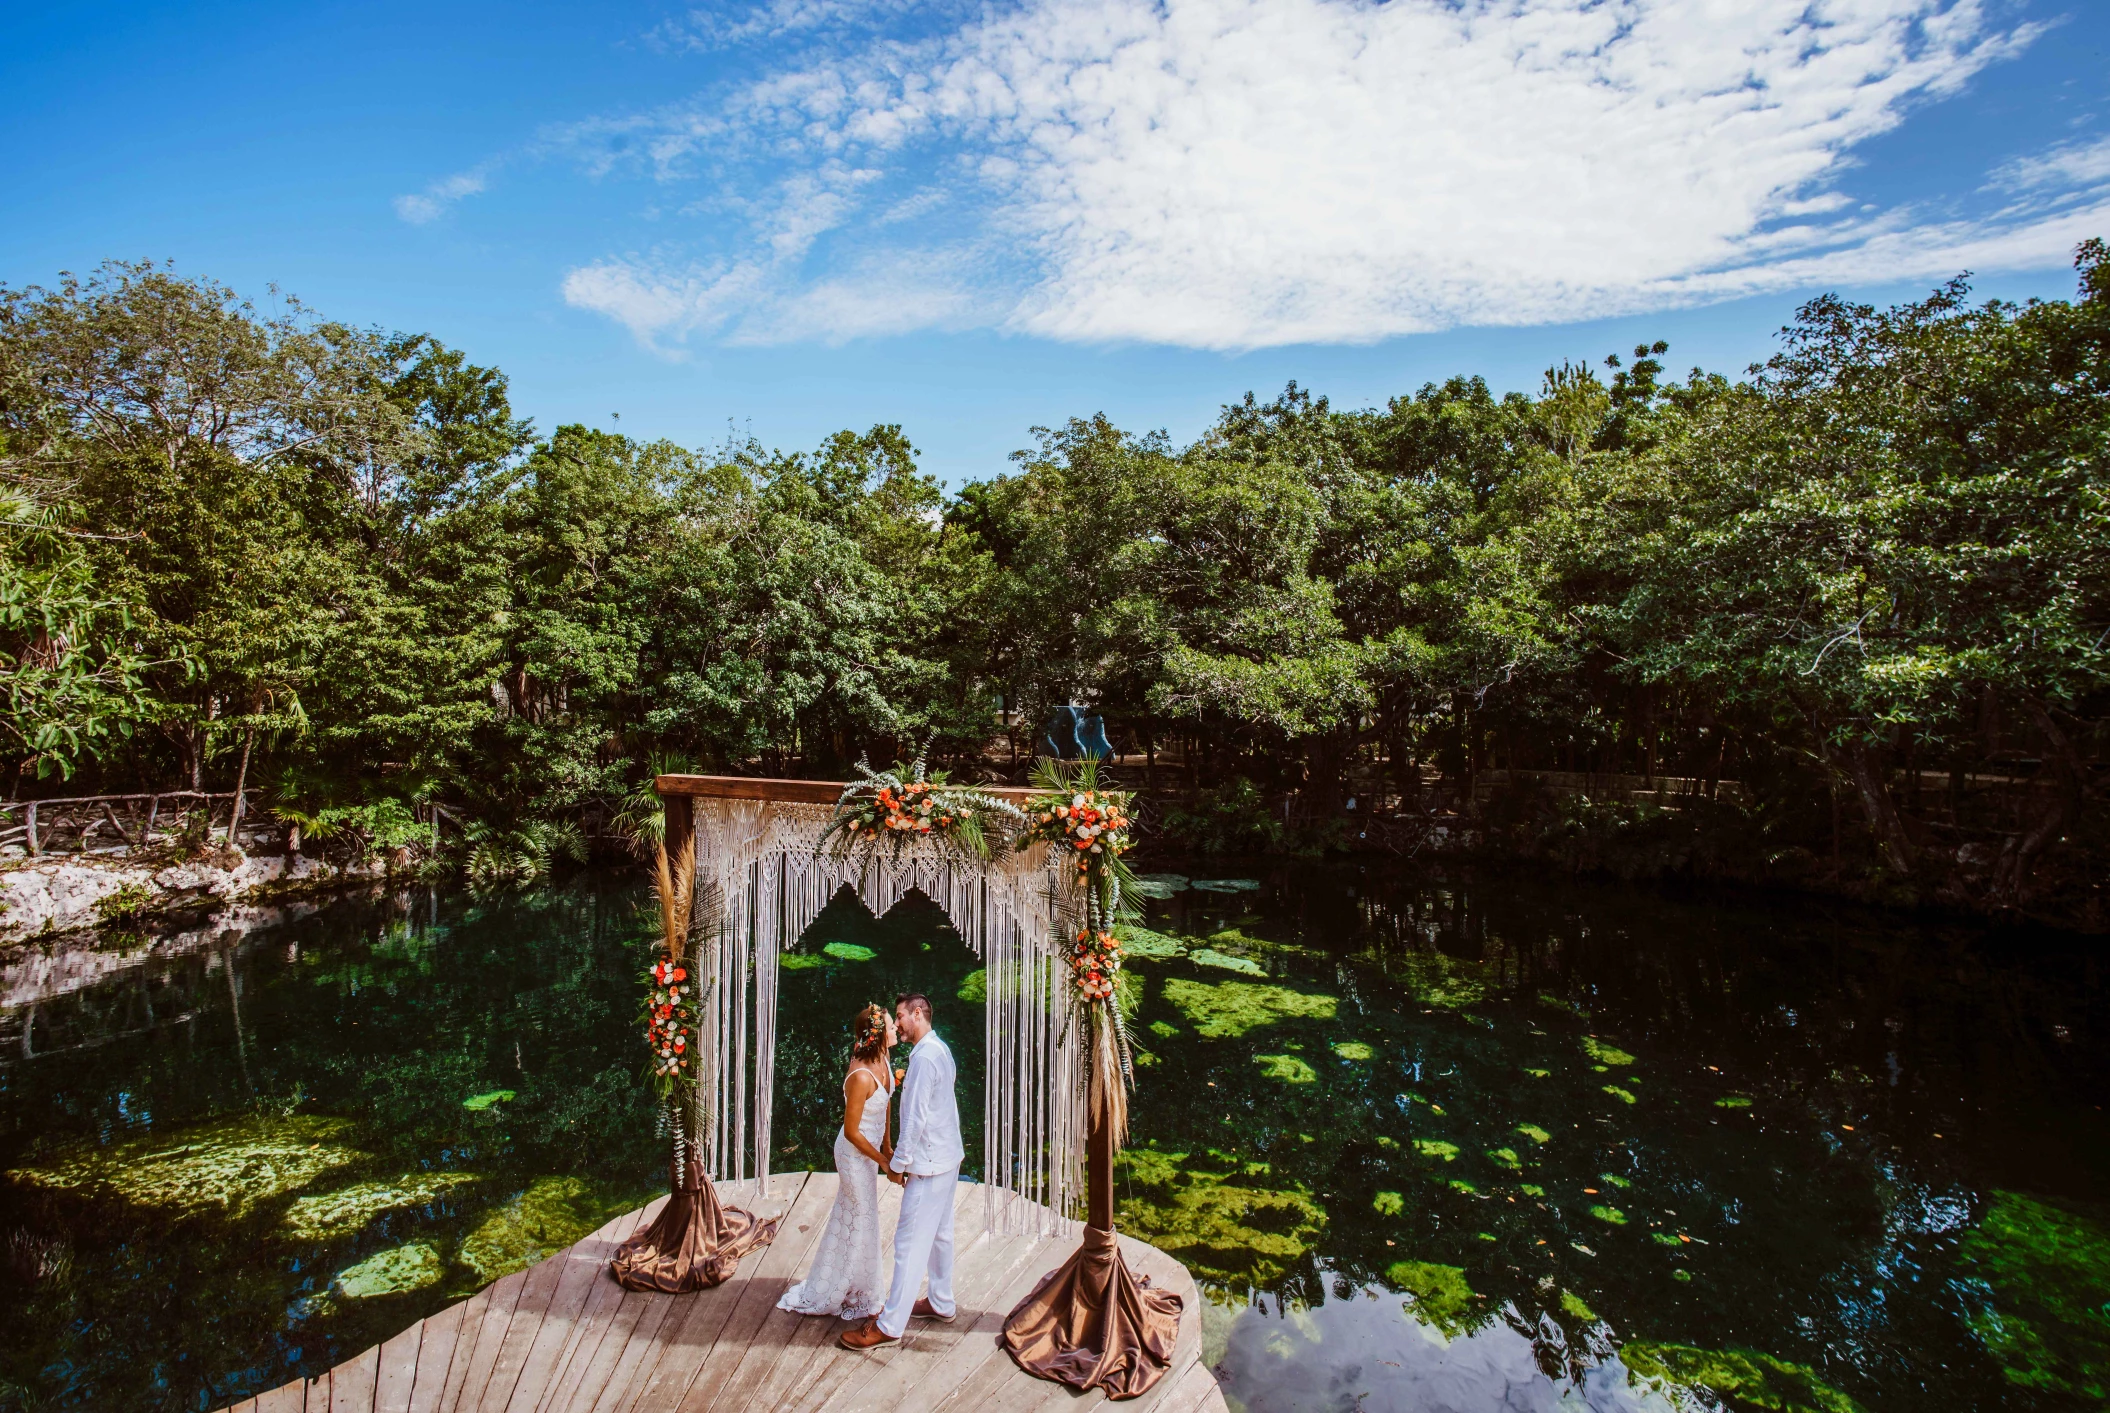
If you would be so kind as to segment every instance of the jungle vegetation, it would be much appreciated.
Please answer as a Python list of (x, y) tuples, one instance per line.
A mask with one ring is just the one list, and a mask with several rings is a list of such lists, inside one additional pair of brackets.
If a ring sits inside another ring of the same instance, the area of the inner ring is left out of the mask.
[[(1536, 394), (1499, 394), (1467, 375), (1351, 411), (1299, 387), (1231, 403), (1191, 446), (1087, 416), (1035, 430), (1012, 466), (946, 494), (898, 425), (841, 431), (810, 452), (741, 441), (699, 450), (568, 424), (544, 435), (512, 412), (505, 375), (427, 337), (349, 327), (282, 298), (261, 310), (219, 284), (147, 262), (0, 292), (0, 723), (18, 794), (262, 781), (286, 811), (390, 807), (486, 833), (617, 814), (657, 763), (825, 776), (928, 738), (955, 765), (1022, 763), (1051, 705), (1090, 702), (1193, 827), (1239, 846), (1282, 845), (1280, 800), (1324, 822), (1373, 779), (1410, 808), (1428, 765), (1459, 781), (1490, 770), (1551, 769), (1742, 781), (1742, 802), (1717, 823), (1744, 853), (2099, 922), (2102, 776), (2110, 668), (2110, 250), (2083, 244), (2073, 300), (1974, 303), (1962, 279), (1893, 309), (1814, 299), (1745, 376), (1669, 373), (1664, 343), (1548, 370)], [(1573, 803), (1538, 807), (1537, 838), (1579, 829)]]

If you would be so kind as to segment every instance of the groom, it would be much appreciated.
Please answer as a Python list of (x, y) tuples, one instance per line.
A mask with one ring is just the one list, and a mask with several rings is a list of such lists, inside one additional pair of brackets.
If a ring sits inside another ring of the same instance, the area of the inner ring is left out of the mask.
[[(913, 1045), (900, 1102), (899, 1137), (892, 1156), (890, 1178), (905, 1185), (895, 1238), (893, 1274), (888, 1302), (878, 1316), (843, 1332), (838, 1341), (845, 1349), (866, 1350), (901, 1339), (911, 1317), (953, 1320), (954, 1203), (964, 1152), (954, 1091), (956, 1068), (949, 1050), (932, 1028), (932, 1008), (926, 996), (914, 993), (898, 997), (894, 1014), (899, 1034)], [(916, 1298), (927, 1270), (929, 1278), (929, 1298)]]

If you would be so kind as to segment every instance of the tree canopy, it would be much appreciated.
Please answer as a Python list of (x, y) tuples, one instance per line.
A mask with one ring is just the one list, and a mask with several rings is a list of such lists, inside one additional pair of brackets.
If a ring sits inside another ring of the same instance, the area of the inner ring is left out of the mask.
[(220, 285), (137, 263), (0, 295), (0, 664), (9, 682), (0, 728), (22, 779), (206, 782), (251, 756), (289, 808), (390, 797), (511, 823), (615, 803), (658, 761), (818, 775), (934, 737), (939, 755), (976, 760), (1007, 731), (1023, 749), (1054, 705), (1091, 704), (1127, 751), (1177, 750), (1190, 790), (1293, 791), (1329, 807), (1377, 760), (1409, 795), (1423, 763), (1465, 779), (1498, 766), (1740, 779), (1789, 836), (1819, 848), (1825, 802), (1849, 801), (1874, 867), (1907, 878), (1970, 842), (1919, 807), (1924, 791), (1994, 772), (2031, 781), (2027, 809), (1999, 826), (1998, 892), (2021, 899), (2045, 850), (2096, 840), (2110, 668), (2110, 258), (2099, 240), (2079, 249), (2074, 300), (1973, 303), (1961, 280), (1895, 309), (1815, 299), (1747, 376), (1667, 376), (1666, 345), (1552, 370), (1528, 396), (1462, 376), (1353, 411), (1300, 387), (1232, 402), (1191, 446), (1087, 416), (1035, 430), (1010, 469), (945, 492), (897, 425), (842, 431), (807, 453), (741, 442), (697, 450), (571, 425), (541, 435), (511, 412), (506, 377), (431, 339), (337, 325), (286, 299), (262, 311)]

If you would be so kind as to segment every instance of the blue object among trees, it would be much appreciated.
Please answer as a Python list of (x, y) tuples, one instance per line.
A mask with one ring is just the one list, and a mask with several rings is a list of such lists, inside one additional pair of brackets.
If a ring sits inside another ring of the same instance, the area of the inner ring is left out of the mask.
[(1043, 753), (1064, 760), (1109, 758), (1113, 752), (1104, 730), (1103, 718), (1097, 714), (1087, 715), (1084, 708), (1072, 705), (1056, 708), (1044, 729), (1041, 744)]

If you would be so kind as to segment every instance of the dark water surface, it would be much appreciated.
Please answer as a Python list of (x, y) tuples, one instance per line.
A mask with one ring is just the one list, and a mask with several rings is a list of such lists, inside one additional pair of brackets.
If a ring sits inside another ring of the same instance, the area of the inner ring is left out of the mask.
[[(1163, 878), (1127, 991), (1142, 1065), (1120, 1195), (1124, 1226), (1180, 1255), (1204, 1284), (1206, 1350), (1236, 1408), (1263, 1410), (2101, 1408), (2110, 1397), (2110, 1135), (2102, 1110), (2110, 1049), (2101, 945), (1810, 909), (1494, 878), (1299, 867), (1248, 878)], [(0, 1036), (0, 1408), (206, 1409), (338, 1361), (652, 1196), (665, 1156), (637, 1076), (635, 977), (653, 929), (634, 881), (591, 876), (560, 888), (482, 898), (425, 891), (337, 904), (292, 925), (167, 951), (9, 962)], [(818, 923), (784, 977), (775, 1168), (825, 1167), (839, 1114), (840, 1052), (857, 1006), (910, 988), (930, 992), (961, 1063), (963, 1114), (979, 1117), (979, 966), (930, 907), (911, 901), (878, 923), (842, 902)]]

